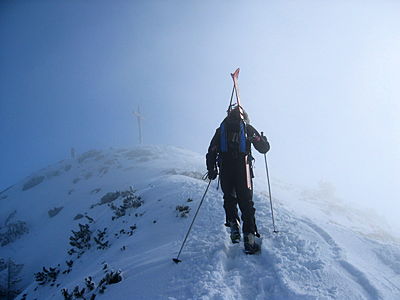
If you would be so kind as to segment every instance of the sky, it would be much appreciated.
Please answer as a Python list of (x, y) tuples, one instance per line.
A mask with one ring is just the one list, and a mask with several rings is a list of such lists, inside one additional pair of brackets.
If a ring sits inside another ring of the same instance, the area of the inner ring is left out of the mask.
[[(0, 189), (4, 189), (45, 166), (69, 157), (71, 146), (79, 153), (95, 148), (130, 147), (138, 144), (137, 122), (131, 112), (140, 105), (143, 116), (143, 139), (146, 144), (167, 144), (181, 147), (205, 154), (210, 140), (226, 113), (232, 87), (231, 72), (240, 67), (239, 83), (242, 103), (256, 129), (265, 132), (271, 144), (268, 160), (271, 176), (297, 186), (317, 187), (320, 182), (328, 182), (335, 188), (338, 198), (357, 206), (368, 208), (383, 216), (392, 226), (400, 226), (397, 216), (399, 210), (398, 173), (400, 166), (400, 84), (400, 3), (396, 1), (311, 1), (160, 1), (17, 1), (5, 0), (0, 2)], [(256, 162), (259, 173), (263, 170), (263, 157), (259, 155)]]

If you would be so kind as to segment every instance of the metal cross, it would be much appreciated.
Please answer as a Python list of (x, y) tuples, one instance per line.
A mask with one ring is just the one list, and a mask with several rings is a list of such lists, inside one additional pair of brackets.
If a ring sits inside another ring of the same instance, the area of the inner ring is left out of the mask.
[(133, 111), (133, 113), (136, 117), (138, 121), (139, 138), (139, 144), (142, 144), (143, 142), (142, 135), (142, 131), (141, 120), (143, 120), (144, 119), (140, 111), (140, 107), (138, 104), (138, 108), (137, 111)]

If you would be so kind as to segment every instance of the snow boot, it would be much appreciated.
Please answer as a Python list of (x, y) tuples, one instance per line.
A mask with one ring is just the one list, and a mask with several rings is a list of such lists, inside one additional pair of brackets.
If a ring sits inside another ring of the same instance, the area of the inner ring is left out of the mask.
[(239, 243), (241, 238), (240, 230), (240, 226), (238, 222), (237, 221), (235, 222), (230, 222), (230, 236), (232, 243)]
[(255, 235), (252, 233), (245, 233), (244, 236), (244, 246), (245, 250), (244, 250), (246, 254), (254, 254), (260, 251), (261, 249), (260, 245), (255, 242)]

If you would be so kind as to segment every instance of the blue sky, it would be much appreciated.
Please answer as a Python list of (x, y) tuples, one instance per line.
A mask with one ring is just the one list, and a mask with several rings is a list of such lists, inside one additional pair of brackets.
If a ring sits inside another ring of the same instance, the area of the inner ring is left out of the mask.
[(266, 132), (272, 147), (269, 157), (271, 171), (274, 176), (290, 183), (315, 187), (321, 180), (329, 182), (335, 187), (339, 197), (356, 205), (369, 207), (395, 221), (398, 204), (398, 172), (400, 165), (399, 77), (400, 73), (400, 4), (396, 1), (206, 1), (107, 1), (58, 1), (1, 1), (0, 6), (0, 117), (1, 152), (0, 188), (5, 188), (36, 170), (69, 156), (70, 148), (74, 147), (78, 153), (95, 148), (124, 147), (137, 145), (137, 126), (131, 111), (139, 104), (144, 115), (144, 141), (149, 144), (170, 144), (205, 153), (210, 139), (225, 114), (231, 90), (230, 72), (241, 66), (239, 81), (243, 104), (257, 130)]

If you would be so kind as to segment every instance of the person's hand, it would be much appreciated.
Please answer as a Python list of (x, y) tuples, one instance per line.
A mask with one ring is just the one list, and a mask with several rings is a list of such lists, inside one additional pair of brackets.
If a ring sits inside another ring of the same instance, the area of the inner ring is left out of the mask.
[(262, 134), (261, 139), (262, 139), (264, 143), (268, 143), (267, 137), (263, 135)]
[(254, 135), (250, 137), (250, 142), (253, 143), (258, 143), (261, 139), (261, 137), (255, 134)]
[(208, 179), (212, 180), (216, 179), (216, 178), (218, 174), (217, 170), (215, 169), (211, 169), (213, 170), (208, 170), (208, 174), (207, 175)]

